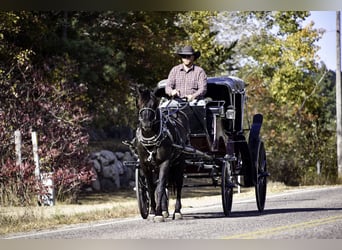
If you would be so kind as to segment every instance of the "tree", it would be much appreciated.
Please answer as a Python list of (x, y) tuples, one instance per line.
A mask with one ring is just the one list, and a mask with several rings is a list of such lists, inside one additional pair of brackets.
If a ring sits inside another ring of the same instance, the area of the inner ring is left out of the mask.
[(237, 40), (234, 40), (229, 43), (219, 43), (218, 38), (219, 30), (215, 29), (215, 19), (217, 16), (217, 12), (203, 11), (191, 11), (191, 12), (180, 13), (180, 19), (179, 26), (184, 29), (188, 36), (184, 41), (179, 41), (177, 44), (178, 47), (189, 44), (201, 51), (201, 56), (198, 60), (201, 65), (206, 71), (207, 75), (211, 76), (225, 74), (235, 69), (233, 60), (234, 50), (237, 44)]
[[(328, 163), (330, 159), (324, 152), (327, 143), (331, 138), (330, 133), (319, 124), (322, 120), (324, 103), (320, 95), (321, 87), (327, 71), (320, 70), (317, 60), (317, 53), (318, 47), (314, 44), (322, 35), (322, 31), (313, 29), (313, 23), (303, 27), (300, 22), (308, 16), (309, 12), (248, 12), (240, 13), (241, 23), (248, 23), (253, 19), (252, 27), (258, 26), (253, 33), (245, 32), (239, 42), (239, 49), (245, 58), (244, 64), (238, 75), (249, 82), (248, 91), (253, 98), (249, 104), (254, 113), (260, 112), (265, 115), (263, 133), (269, 155), (269, 168), (273, 178), (289, 184), (309, 183), (313, 181), (317, 160)], [(326, 164), (325, 168), (330, 168)]]
[[(3, 43), (7, 50), (1, 49), (1, 55), (5, 63), (1, 64), (0, 76), (0, 137), (1, 143), (0, 147), (1, 163), (0, 171), (2, 178), (7, 165), (11, 166), (11, 162), (15, 161), (12, 139), (14, 131), (18, 129), (22, 132), (23, 144), (24, 166), (32, 167), (31, 131), (37, 131), (39, 139), (39, 151), (42, 171), (49, 171), (54, 170), (57, 198), (68, 197), (76, 198), (81, 186), (89, 182), (92, 175), (86, 161), (88, 140), (87, 128), (90, 118), (83, 106), (86, 102), (85, 85), (74, 81), (74, 76), (77, 72), (76, 62), (67, 57), (47, 56), (43, 53), (36, 53), (33, 49), (38, 52), (43, 50), (44, 44), (40, 47), (29, 43), (34, 37), (38, 39), (37, 29), (42, 37), (48, 37), (43, 31), (48, 32), (45, 25), (44, 18), (32, 18), (37, 17), (35, 13), (20, 12), (22, 13), (1, 13), (0, 18), (8, 17), (8, 22), (14, 24), (12, 29), (7, 28), (2, 31)], [(37, 26), (28, 28), (28, 24)], [(35, 174), (31, 171), (31, 176)]]

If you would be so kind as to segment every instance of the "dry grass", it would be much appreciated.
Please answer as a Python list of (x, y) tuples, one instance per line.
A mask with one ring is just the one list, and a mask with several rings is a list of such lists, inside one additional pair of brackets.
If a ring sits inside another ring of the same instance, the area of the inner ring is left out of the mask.
[(120, 192), (117, 194), (97, 194), (81, 195), (80, 203), (71, 205), (67, 204), (61, 204), (57, 203), (55, 206), (35, 207), (0, 207), (0, 234), (4, 234), (34, 230), (39, 230), (49, 228), (55, 228), (64, 225), (115, 218), (127, 217), (130, 216), (137, 215), (138, 211), (136, 199), (130, 194), (134, 191), (129, 192)]
[[(127, 190), (113, 193), (91, 194), (85, 194), (81, 195), (79, 204), (75, 205), (60, 204), (50, 207), (0, 207), (0, 235), (17, 232), (21, 232), (33, 230), (38, 230), (50, 228), (56, 228), (65, 225), (116, 218), (120, 218), (132, 216), (138, 216), (139, 213), (134, 190)], [(208, 187), (194, 188), (191, 187), (183, 189), (183, 198), (182, 203), (184, 208), (189, 207), (194, 207), (202, 205), (208, 205), (222, 202), (221, 201), (220, 187)], [(291, 188), (279, 183), (269, 183), (268, 188), (268, 193), (281, 192), (291, 189)], [(234, 198), (254, 197), (254, 188), (242, 188), (240, 194), (235, 194)], [(170, 207), (174, 204), (173, 194), (170, 198)]]

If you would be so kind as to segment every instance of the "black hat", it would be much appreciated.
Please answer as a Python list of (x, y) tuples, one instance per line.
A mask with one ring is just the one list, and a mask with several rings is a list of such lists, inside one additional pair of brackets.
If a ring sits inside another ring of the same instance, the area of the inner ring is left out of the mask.
[(177, 51), (177, 54), (181, 56), (184, 55), (194, 55), (195, 59), (195, 60), (200, 57), (201, 53), (198, 51), (195, 52), (193, 48), (190, 46), (185, 46), (181, 48)]

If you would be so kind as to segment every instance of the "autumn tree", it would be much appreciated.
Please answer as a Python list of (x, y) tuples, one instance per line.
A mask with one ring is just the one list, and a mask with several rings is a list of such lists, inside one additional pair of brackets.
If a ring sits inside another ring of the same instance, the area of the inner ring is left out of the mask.
[[(22, 143), (23, 165), (30, 169), (33, 164), (32, 157), (31, 134), (32, 130), (38, 132), (40, 164), (43, 172), (54, 171), (57, 198), (64, 199), (69, 198), (76, 200), (81, 187), (89, 182), (92, 175), (86, 161), (88, 140), (87, 126), (90, 121), (90, 117), (84, 108), (86, 103), (85, 85), (74, 81), (74, 76), (77, 72), (77, 63), (66, 56), (47, 56), (43, 51), (46, 44), (40, 39), (50, 37), (49, 32), (44, 15), (24, 12), (8, 13), (0, 13), (0, 18), (8, 24), (2, 28), (0, 37), (3, 41), (0, 51), (2, 60), (0, 70), (0, 137), (1, 143), (0, 147), (1, 161), (0, 171), (1, 183), (7, 183), (12, 178), (18, 182), (9, 182), (15, 185), (26, 185), (28, 180), (35, 174), (31, 171), (25, 178), (19, 175), (4, 176), (4, 171), (14, 164), (15, 160), (13, 138), (14, 131), (19, 130), (22, 134)], [(1, 185), (1, 195), (15, 187)], [(17, 194), (27, 198), (29, 196), (21, 191)], [(32, 41), (36, 40), (41, 46), (35, 45)], [(35, 190), (31, 187), (31, 191)]]
[[(253, 98), (250, 103), (250, 108), (255, 112), (263, 113), (265, 117), (263, 132), (269, 154), (269, 167), (274, 179), (283, 181), (288, 184), (311, 183), (315, 180), (316, 165), (318, 161), (326, 161), (327, 157), (323, 152), (330, 137), (326, 135), (326, 131), (320, 122), (324, 111), (324, 103), (319, 93), (326, 75), (326, 71), (320, 69), (317, 56), (318, 46), (314, 43), (321, 38), (322, 32), (313, 28), (313, 23), (303, 26), (302, 21), (310, 14), (307, 12), (247, 12), (240, 16), (247, 24), (249, 20), (258, 20), (259, 28), (252, 33), (243, 35), (240, 44), (240, 50), (247, 59), (245, 64), (238, 74), (251, 84), (248, 89)], [(329, 169), (330, 165), (326, 165), (322, 168)]]

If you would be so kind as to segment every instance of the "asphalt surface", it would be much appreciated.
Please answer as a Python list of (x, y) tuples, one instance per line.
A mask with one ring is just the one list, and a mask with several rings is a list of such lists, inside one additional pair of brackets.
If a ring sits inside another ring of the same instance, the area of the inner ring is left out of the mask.
[(342, 186), (329, 187), (287, 191), (283, 193), (267, 195), (265, 210), (261, 215), (257, 210), (255, 197), (250, 197), (238, 199), (234, 199), (231, 217), (224, 217), (220, 198), (214, 204), (201, 207), (187, 208), (183, 209), (183, 220), (173, 220), (169, 217), (165, 222), (156, 223), (149, 219), (144, 220), (140, 217), (110, 220), (101, 222), (69, 226), (53, 230), (47, 230), (8, 235), (4, 235), (0, 238), (7, 239), (342, 239)]

